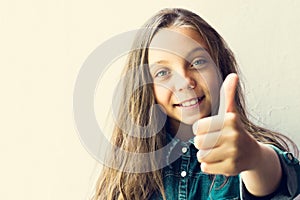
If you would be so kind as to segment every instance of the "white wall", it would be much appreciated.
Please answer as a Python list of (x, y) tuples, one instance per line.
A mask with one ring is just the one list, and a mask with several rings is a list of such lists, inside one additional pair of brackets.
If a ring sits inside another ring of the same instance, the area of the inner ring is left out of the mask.
[(0, 108), (1, 132), (0, 147), (1, 168), (0, 175), (0, 199), (17, 199), (36, 200), (43, 199), (56, 200), (73, 199), (85, 199), (93, 182), (96, 163), (80, 143), (73, 120), (72, 97), (76, 77), (84, 60), (96, 47), (113, 35), (139, 27), (143, 22), (155, 12), (164, 7), (183, 7), (195, 11), (215, 27), (230, 45), (237, 57), (244, 75), (248, 97), (249, 108), (254, 116), (260, 120), (268, 127), (286, 133), (300, 146), (300, 128), (298, 120), (300, 111), (299, 69), (300, 27), (300, 0), (267, 0), (263, 1), (255, 0), (250, 1), (234, 0), (221, 1), (213, 0), (184, 1), (180, 0), (130, 1), (91, 1), (27, 0), (0, 1), (0, 65), (1, 69), (0, 78), (1, 103)]

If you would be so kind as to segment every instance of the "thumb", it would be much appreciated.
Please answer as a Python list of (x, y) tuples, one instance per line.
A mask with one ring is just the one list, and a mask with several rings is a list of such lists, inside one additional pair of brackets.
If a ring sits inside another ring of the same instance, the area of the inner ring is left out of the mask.
[(236, 73), (232, 73), (228, 75), (227, 76), (222, 85), (220, 93), (220, 99), (219, 114), (225, 113), (228, 112), (234, 112), (235, 110), (234, 106), (235, 102), (234, 98), (235, 96), (237, 86), (238, 82), (238, 77)]

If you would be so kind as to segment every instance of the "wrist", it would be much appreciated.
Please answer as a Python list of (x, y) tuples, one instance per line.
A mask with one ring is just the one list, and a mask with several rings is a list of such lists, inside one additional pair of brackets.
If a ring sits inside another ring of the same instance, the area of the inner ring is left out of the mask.
[(270, 165), (268, 164), (271, 162), (280, 164), (280, 162), (276, 153), (272, 148), (267, 145), (263, 143), (259, 142), (256, 141), (256, 144), (254, 144), (253, 150), (251, 154), (250, 160), (248, 164), (249, 165), (247, 169), (242, 172), (242, 173), (249, 172), (253, 172), (257, 171), (258, 172), (266, 170), (266, 167)]
[(244, 170), (244, 172), (249, 171), (247, 172), (254, 171), (255, 171), (259, 169), (263, 163), (261, 162), (265, 160), (266, 155), (265, 150), (266, 152), (265, 146), (263, 143), (256, 141), (253, 137), (253, 142), (250, 149), (249, 155), (249, 159), (248, 166), (246, 170)]

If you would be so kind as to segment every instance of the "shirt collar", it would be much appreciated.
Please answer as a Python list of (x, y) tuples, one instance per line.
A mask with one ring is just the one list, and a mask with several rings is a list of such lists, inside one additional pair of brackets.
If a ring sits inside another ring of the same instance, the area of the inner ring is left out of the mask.
[(166, 155), (167, 165), (170, 166), (170, 163), (175, 161), (176, 160), (182, 155), (180, 146), (181, 147), (185, 146), (188, 147), (192, 144), (194, 145), (194, 138), (192, 138), (187, 141), (182, 141), (179, 139), (175, 137), (174, 137), (169, 133), (167, 133), (167, 143), (171, 143), (170, 144), (167, 150)]

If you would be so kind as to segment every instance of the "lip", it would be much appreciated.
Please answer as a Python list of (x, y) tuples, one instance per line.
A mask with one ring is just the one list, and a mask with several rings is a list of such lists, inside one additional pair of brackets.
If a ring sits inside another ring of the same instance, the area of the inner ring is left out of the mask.
[[(203, 100), (205, 97), (205, 95), (198, 97), (189, 99), (181, 102), (182, 103), (174, 104), (173, 105), (174, 107), (189, 108), (197, 107)], [(198, 102), (192, 105), (183, 105), (186, 104), (188, 102), (194, 101), (193, 100)]]

